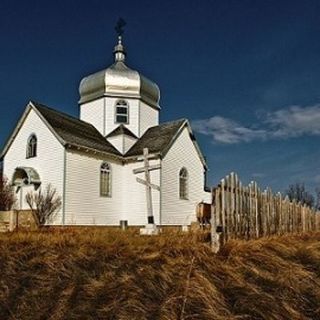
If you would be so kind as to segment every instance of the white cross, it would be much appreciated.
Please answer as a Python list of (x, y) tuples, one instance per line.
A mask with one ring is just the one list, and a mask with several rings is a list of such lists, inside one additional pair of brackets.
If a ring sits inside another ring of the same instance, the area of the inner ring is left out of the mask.
[(149, 151), (148, 148), (144, 148), (143, 151), (143, 156), (142, 158), (138, 158), (138, 160), (143, 160), (144, 162), (144, 166), (140, 168), (134, 169), (132, 173), (136, 174), (145, 172), (145, 180), (142, 179), (137, 177), (136, 179), (138, 183), (144, 184), (146, 187), (146, 196), (147, 206), (148, 220), (148, 224), (154, 224), (154, 220), (152, 204), (152, 189), (154, 189), (160, 191), (160, 187), (156, 185), (151, 183), (150, 175), (150, 171), (156, 170), (161, 168), (161, 164), (155, 165), (149, 165), (149, 160), (155, 157), (153, 155), (149, 155)]

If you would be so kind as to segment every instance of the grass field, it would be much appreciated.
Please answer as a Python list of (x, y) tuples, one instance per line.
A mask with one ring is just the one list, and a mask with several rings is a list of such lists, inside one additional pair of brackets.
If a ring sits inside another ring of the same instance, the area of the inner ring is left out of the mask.
[(293, 320), (320, 319), (320, 233), (278, 237), (245, 242), (236, 241), (228, 243), (218, 255), (214, 255), (199, 235), (170, 233), (155, 237), (140, 237), (133, 231), (124, 232), (93, 229), (71, 229), (60, 231), (48, 231), (29, 233), (20, 232), (0, 235), (0, 319), (139, 319), (288, 319)]

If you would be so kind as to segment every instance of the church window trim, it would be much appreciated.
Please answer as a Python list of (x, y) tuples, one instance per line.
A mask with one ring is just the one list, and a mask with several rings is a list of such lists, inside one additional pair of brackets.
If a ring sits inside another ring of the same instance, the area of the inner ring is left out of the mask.
[(37, 155), (37, 144), (38, 146), (37, 136), (35, 134), (31, 134), (28, 139), (27, 144), (26, 153), (26, 157), (27, 159), (36, 157)]
[(125, 100), (118, 100), (115, 105), (115, 123), (120, 124), (129, 124), (129, 105), (127, 101)]
[(189, 177), (187, 169), (184, 167), (180, 169), (179, 176), (179, 198), (182, 200), (188, 200), (188, 183)]
[(106, 162), (103, 162), (100, 167), (100, 196), (103, 197), (111, 197), (112, 177), (112, 172), (110, 164)]

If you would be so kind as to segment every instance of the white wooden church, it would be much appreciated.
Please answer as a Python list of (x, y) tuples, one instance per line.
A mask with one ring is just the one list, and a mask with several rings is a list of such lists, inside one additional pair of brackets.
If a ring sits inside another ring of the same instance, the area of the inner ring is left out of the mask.
[[(11, 180), (16, 189), (18, 209), (23, 210), (29, 209), (24, 196), (31, 190), (51, 184), (62, 198), (62, 207), (52, 223), (56, 225), (95, 225), (118, 226), (122, 220), (130, 226), (142, 226), (148, 222), (147, 190), (150, 186), (151, 201), (154, 222), (160, 226), (187, 225), (196, 220), (195, 210), (196, 204), (203, 200), (210, 201), (210, 194), (205, 191), (205, 176), (207, 169), (206, 163), (192, 132), (189, 122), (185, 119), (159, 124), (160, 101), (160, 92), (158, 86), (138, 72), (128, 67), (125, 62), (126, 52), (120, 37), (114, 51), (115, 62), (110, 67), (81, 79), (79, 90), (80, 120), (31, 100), (1, 153), (4, 176)], [(148, 161), (150, 180), (146, 189), (145, 171), (140, 169), (146, 160), (142, 154), (148, 152)]]

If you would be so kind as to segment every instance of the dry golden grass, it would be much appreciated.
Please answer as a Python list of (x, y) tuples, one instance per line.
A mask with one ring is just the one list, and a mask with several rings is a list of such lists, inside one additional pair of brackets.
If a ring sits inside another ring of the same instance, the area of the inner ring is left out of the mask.
[(86, 229), (70, 229), (61, 231), (47, 231), (30, 233), (22, 232), (0, 235), (0, 319), (124, 319), (259, 319), (300, 319), (320, 319), (320, 234), (313, 234), (278, 237), (253, 241), (236, 241), (228, 243), (217, 256), (212, 254), (207, 244), (200, 240), (198, 235), (170, 233), (155, 237), (140, 237), (133, 231), (123, 232), (114, 230)]

